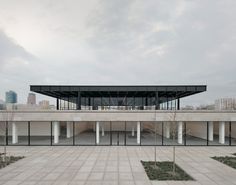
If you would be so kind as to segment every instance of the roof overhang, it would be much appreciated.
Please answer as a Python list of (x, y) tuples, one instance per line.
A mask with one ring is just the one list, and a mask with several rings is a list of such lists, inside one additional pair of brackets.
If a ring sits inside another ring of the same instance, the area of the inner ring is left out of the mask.
[(74, 85), (31, 85), (30, 88), (31, 91), (52, 97), (62, 99), (70, 97), (77, 97), (79, 91), (82, 97), (124, 97), (122, 96), (131, 97), (145, 97), (150, 96), (150, 97), (154, 96), (157, 91), (159, 97), (172, 97), (173, 99), (180, 98), (203, 92), (207, 90), (207, 86), (205, 85), (148, 85), (121, 85), (117, 86), (109, 85), (111, 86), (105, 85), (107, 86), (79, 85), (76, 86)]

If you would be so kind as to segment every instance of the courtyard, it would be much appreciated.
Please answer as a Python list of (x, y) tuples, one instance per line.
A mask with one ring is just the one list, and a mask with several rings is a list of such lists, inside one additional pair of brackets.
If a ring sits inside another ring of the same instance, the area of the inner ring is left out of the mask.
[[(0, 170), (0, 184), (6, 185), (13, 184), (60, 184), (64, 185), (69, 184), (95, 184), (110, 184), (119, 185), (117, 184), (132, 185), (153, 185), (157, 184), (164, 185), (204, 185), (217, 184), (221, 185), (236, 184), (236, 170), (213, 159), (210, 157), (217, 156), (230, 156), (236, 151), (236, 147), (217, 146), (213, 147), (202, 147), (198, 146), (192, 147), (184, 147), (180, 146), (176, 147), (176, 163), (197, 181), (150, 181), (148, 178), (140, 161), (154, 161), (154, 147), (148, 146), (61, 146), (57, 147), (53, 146), (8, 146), (8, 155), (13, 155), (24, 156), (26, 157)], [(172, 147), (166, 146), (159, 146), (157, 149), (157, 161), (163, 161), (172, 160)]]

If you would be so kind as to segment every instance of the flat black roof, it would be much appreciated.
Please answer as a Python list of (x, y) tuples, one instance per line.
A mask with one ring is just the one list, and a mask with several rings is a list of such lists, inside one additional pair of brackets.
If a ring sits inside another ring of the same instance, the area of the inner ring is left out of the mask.
[(34, 92), (42, 94), (56, 98), (71, 97), (77, 97), (79, 91), (82, 97), (109, 97), (107, 96), (116, 97), (118, 96), (137, 97), (154, 96), (157, 91), (159, 97), (171, 97), (180, 98), (199, 93), (206, 91), (207, 87), (206, 85), (30, 85), (30, 90)]

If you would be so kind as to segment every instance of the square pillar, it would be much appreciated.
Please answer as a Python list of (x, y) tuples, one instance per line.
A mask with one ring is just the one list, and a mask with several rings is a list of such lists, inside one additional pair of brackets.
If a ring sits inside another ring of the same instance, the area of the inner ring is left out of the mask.
[(168, 138), (169, 140), (170, 136), (170, 122), (165, 122), (165, 134), (164, 134), (166, 138)]
[(183, 140), (183, 122), (178, 122), (178, 144), (182, 144)]
[(99, 133), (99, 122), (96, 122), (96, 144), (99, 144), (99, 136), (100, 138)]
[(225, 122), (219, 122), (219, 143), (221, 144), (225, 144)]
[(72, 136), (72, 123), (71, 122), (67, 122), (66, 125), (67, 130), (66, 128), (67, 132), (65, 133), (67, 134), (67, 138), (73, 137)]
[(60, 128), (59, 127), (59, 123), (60, 122), (57, 121), (53, 122), (53, 126), (54, 136), (54, 144), (58, 144), (59, 142), (59, 134)]
[(102, 136), (104, 136), (105, 135), (104, 128), (105, 123), (103, 123), (101, 127), (102, 131), (100, 132), (102, 132)]
[(136, 135), (134, 134), (135, 130), (133, 125), (132, 128), (132, 136)]
[(213, 136), (214, 132), (214, 125), (212, 121), (211, 121), (209, 122), (208, 123), (208, 139), (209, 141), (213, 141), (213, 140), (214, 136), (213, 138), (214, 134)]
[(12, 144), (17, 144), (18, 142), (18, 130), (17, 126), (15, 122), (13, 122), (12, 125)]
[(140, 122), (137, 122), (137, 144), (140, 144)]

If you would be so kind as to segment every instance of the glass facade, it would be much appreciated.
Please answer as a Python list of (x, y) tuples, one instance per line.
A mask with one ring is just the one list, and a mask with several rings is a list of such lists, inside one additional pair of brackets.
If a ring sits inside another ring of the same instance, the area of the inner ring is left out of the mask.
[(111, 145), (120, 146), (127, 145), (134, 146), (141, 145), (146, 146), (163, 145), (170, 146), (174, 145), (179, 146), (223, 146), (236, 145), (236, 122), (158, 122), (133, 122), (129, 121), (125, 122), (120, 122), (99, 122), (99, 125), (95, 122), (13, 122), (0, 122), (0, 145), (46, 145), (44, 146), (53, 145)]
[(190, 122), (186, 124), (186, 145), (207, 145), (207, 130), (208, 130), (207, 126), (207, 122)]
[[(230, 131), (230, 126), (229, 122), (215, 122), (211, 123), (213, 124), (213, 135), (212, 139), (209, 139), (209, 145), (215, 145), (213, 146), (222, 145), (229, 145), (229, 143), (230, 137), (229, 139)], [(208, 130), (210, 130), (210, 121), (208, 124)], [(235, 125), (233, 124), (232, 124), (233, 126)]]
[[(148, 96), (131, 96), (133, 97), (125, 96), (109, 97), (105, 96), (91, 97), (93, 96), (80, 97), (79, 99), (74, 97), (71, 98), (67, 97), (62, 97), (57, 101), (58, 105), (57, 106), (59, 110), (75, 110), (79, 109), (84, 110), (153, 110), (157, 109), (168, 110), (177, 110), (179, 107), (179, 100), (175, 97), (167, 98), (165, 97), (157, 98), (154, 96), (150, 96), (146, 95)], [(78, 102), (80, 102), (80, 108), (78, 108)]]
[(30, 133), (29, 138), (30, 136), (29, 143), (31, 145), (50, 145), (52, 144), (52, 140), (51, 142), (54, 132), (53, 134), (52, 129), (51, 122), (30, 122), (29, 129), (30, 129)]
[(142, 122), (141, 133), (141, 145), (162, 145), (162, 127), (162, 122)]
[(95, 145), (96, 137), (96, 131), (95, 122), (75, 122), (74, 130), (73, 134), (74, 132), (75, 145)]
[(6, 124), (8, 123), (4, 122), (0, 122), (0, 145), (4, 145), (5, 144), (7, 139), (6, 138)]
[(236, 146), (236, 122), (231, 122), (230, 127), (230, 131), (231, 139), (230, 142), (231, 140), (231, 145), (232, 145)]

